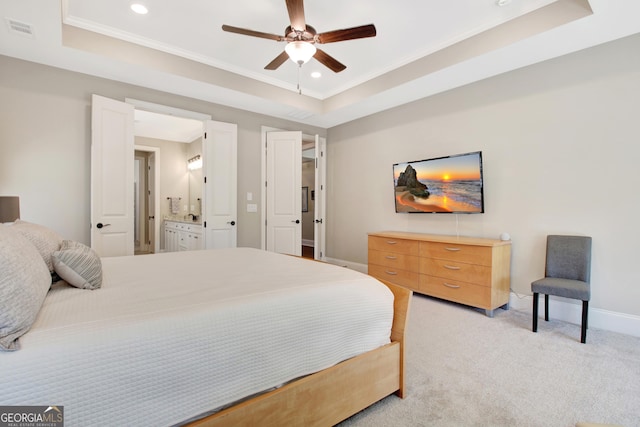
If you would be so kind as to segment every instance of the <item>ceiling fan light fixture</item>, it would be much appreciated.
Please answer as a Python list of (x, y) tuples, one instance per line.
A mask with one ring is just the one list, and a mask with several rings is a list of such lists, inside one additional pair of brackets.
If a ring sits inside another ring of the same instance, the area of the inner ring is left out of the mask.
[(143, 15), (148, 13), (148, 8), (144, 5), (140, 3), (132, 3), (130, 7), (132, 11), (136, 12), (135, 13)]
[(291, 60), (300, 66), (309, 61), (313, 56), (316, 52), (316, 47), (311, 43), (303, 41), (294, 41), (288, 43), (285, 48), (285, 50)]

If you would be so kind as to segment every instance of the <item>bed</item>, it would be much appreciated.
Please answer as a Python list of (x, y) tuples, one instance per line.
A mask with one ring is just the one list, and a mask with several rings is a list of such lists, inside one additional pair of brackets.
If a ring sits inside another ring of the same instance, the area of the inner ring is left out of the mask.
[(402, 397), (404, 392), (403, 363), (404, 328), (411, 293), (349, 269), (250, 248), (236, 248), (102, 259), (100, 289), (79, 289), (62, 281), (50, 288), (28, 332), (19, 337), (20, 350), (0, 352), (0, 377), (4, 379), (0, 394), (1, 405), (63, 405), (66, 425), (190, 425), (194, 426), (251, 425), (333, 425), (394, 392)]

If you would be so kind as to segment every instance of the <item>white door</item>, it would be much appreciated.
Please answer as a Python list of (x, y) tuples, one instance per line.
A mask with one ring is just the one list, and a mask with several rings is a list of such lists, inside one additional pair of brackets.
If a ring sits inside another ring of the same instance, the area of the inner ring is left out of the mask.
[(301, 204), (302, 132), (298, 131), (286, 132), (268, 132), (266, 140), (266, 174), (267, 178), (266, 187), (266, 250), (275, 252), (301, 256), (302, 244)]
[(315, 170), (315, 211), (314, 216), (315, 220), (314, 229), (314, 258), (317, 260), (323, 260), (325, 257), (325, 233), (326, 225), (325, 221), (326, 215), (326, 139), (316, 135), (315, 140), (315, 155), (316, 159)]
[(218, 122), (207, 120), (205, 124), (205, 136), (203, 140), (203, 177), (204, 181), (202, 197), (203, 209), (203, 231), (206, 249), (237, 247), (237, 124)]
[(134, 255), (134, 129), (134, 107), (129, 104), (92, 94), (91, 196), (91, 246), (102, 257), (129, 255)]

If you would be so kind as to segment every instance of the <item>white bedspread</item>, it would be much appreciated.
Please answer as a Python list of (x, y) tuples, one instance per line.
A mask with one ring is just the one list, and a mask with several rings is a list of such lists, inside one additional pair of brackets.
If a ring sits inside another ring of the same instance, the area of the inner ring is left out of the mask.
[(238, 248), (103, 259), (104, 280), (102, 289), (91, 291), (64, 286), (51, 289), (32, 329), (21, 340), (22, 350), (0, 353), (0, 405), (64, 405), (66, 426), (152, 426), (173, 425), (213, 409), (304, 375), (324, 369), (346, 359), (388, 343), (393, 315), (393, 295), (386, 287), (371, 277), (348, 269), (249, 248)]

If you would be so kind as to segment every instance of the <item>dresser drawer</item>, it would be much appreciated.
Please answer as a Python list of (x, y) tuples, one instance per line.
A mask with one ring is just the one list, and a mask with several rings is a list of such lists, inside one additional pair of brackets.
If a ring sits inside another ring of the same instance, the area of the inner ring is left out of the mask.
[(492, 264), (492, 247), (459, 244), (453, 243), (429, 242), (420, 242), (420, 256), (425, 257), (452, 260), (488, 266)]
[(369, 236), (369, 249), (371, 249), (386, 252), (393, 252), (397, 253), (418, 255), (420, 250), (420, 242), (418, 241), (375, 236)]
[(414, 272), (377, 265), (373, 264), (369, 264), (368, 269), (368, 274), (378, 279), (400, 285), (409, 288), (417, 290), (419, 285), (419, 276), (418, 272)]
[(416, 256), (393, 252), (386, 252), (374, 250), (368, 250), (368, 260), (369, 264), (374, 264), (383, 266), (387, 266), (392, 268), (411, 271), (415, 272), (419, 272), (420, 268), (420, 258)]
[(456, 302), (481, 308), (491, 309), (491, 288), (464, 282), (426, 275), (420, 275), (420, 292), (440, 298)]
[(413, 233), (394, 231), (368, 233), (369, 274), (383, 281), (407, 287), (416, 292), (484, 309), (491, 318), (494, 309), (509, 304), (511, 243), (493, 239)]
[(490, 287), (492, 271), (490, 267), (447, 260), (427, 258), (422, 258), (420, 272), (427, 275), (450, 279)]

